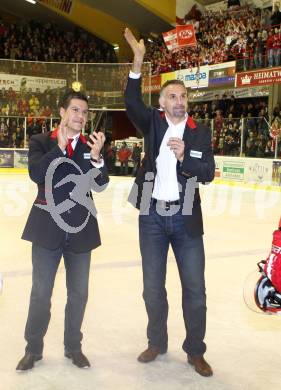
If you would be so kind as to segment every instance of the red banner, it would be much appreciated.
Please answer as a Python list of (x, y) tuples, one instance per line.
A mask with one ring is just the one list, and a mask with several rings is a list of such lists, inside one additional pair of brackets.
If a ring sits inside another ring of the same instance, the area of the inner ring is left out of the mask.
[(190, 24), (191, 25), (185, 25), (177, 26), (176, 28), (178, 40), (178, 45), (179, 47), (188, 46), (195, 46), (197, 42), (196, 43), (196, 38), (194, 28), (194, 26)]
[(176, 28), (164, 33), (163, 34), (163, 38), (168, 50), (176, 50), (183, 47), (188, 46), (194, 46), (197, 44), (196, 39), (195, 33), (194, 26), (190, 24), (191, 25), (186, 25), (176, 26)]
[(268, 68), (270, 69), (256, 70), (257, 71), (244, 72), (238, 73), (236, 76), (236, 87), (247, 87), (252, 86), (269, 85), (275, 83), (281, 83), (281, 68)]
[(161, 87), (161, 77), (160, 75), (156, 75), (154, 76), (148, 77), (144, 77), (143, 80), (143, 91), (144, 93), (148, 93), (150, 92), (152, 93), (159, 92)]

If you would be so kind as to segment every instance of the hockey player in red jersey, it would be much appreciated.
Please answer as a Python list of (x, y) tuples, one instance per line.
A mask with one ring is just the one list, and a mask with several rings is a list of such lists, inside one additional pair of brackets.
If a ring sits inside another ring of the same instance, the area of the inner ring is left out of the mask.
[(255, 301), (258, 307), (265, 312), (271, 314), (281, 314), (281, 219), (280, 217), (279, 225), (278, 229), (273, 232), (273, 237), (271, 251), (266, 261), (262, 261), (258, 263), (259, 268), (261, 273), (261, 276), (256, 285), (255, 290)]

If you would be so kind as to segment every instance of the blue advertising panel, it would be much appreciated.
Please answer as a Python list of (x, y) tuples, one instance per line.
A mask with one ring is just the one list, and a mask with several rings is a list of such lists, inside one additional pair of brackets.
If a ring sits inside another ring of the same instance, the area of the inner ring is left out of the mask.
[(27, 168), (28, 166), (28, 149), (24, 149), (22, 150), (18, 149), (14, 151), (14, 167), (17, 168)]
[(222, 86), (229, 87), (229, 86), (233, 87), (235, 83), (235, 61), (230, 61), (230, 62), (213, 65), (209, 65), (209, 87), (224, 87)]
[(13, 150), (1, 149), (0, 150), (0, 168), (13, 168), (14, 166), (14, 152)]

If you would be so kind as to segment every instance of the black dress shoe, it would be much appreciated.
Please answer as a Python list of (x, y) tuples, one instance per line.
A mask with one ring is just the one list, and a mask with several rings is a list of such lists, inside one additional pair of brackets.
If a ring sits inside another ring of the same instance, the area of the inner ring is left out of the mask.
[(89, 361), (86, 356), (81, 352), (83, 351), (71, 352), (65, 351), (65, 357), (72, 359), (72, 363), (78, 367), (81, 368), (88, 368), (91, 366)]
[(24, 371), (29, 370), (33, 368), (35, 362), (40, 360), (42, 359), (42, 355), (35, 355), (29, 352), (26, 352), (24, 356), (19, 362), (16, 368), (17, 371)]

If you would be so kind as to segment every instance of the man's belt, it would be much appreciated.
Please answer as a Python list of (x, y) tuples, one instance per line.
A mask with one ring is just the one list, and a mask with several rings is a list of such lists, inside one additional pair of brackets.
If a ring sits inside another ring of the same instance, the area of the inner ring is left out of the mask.
[(153, 205), (157, 204), (158, 206), (159, 207), (165, 209), (167, 211), (171, 209), (169, 208), (173, 205), (180, 205), (180, 200), (170, 201), (166, 201), (153, 198), (152, 199), (152, 203)]

